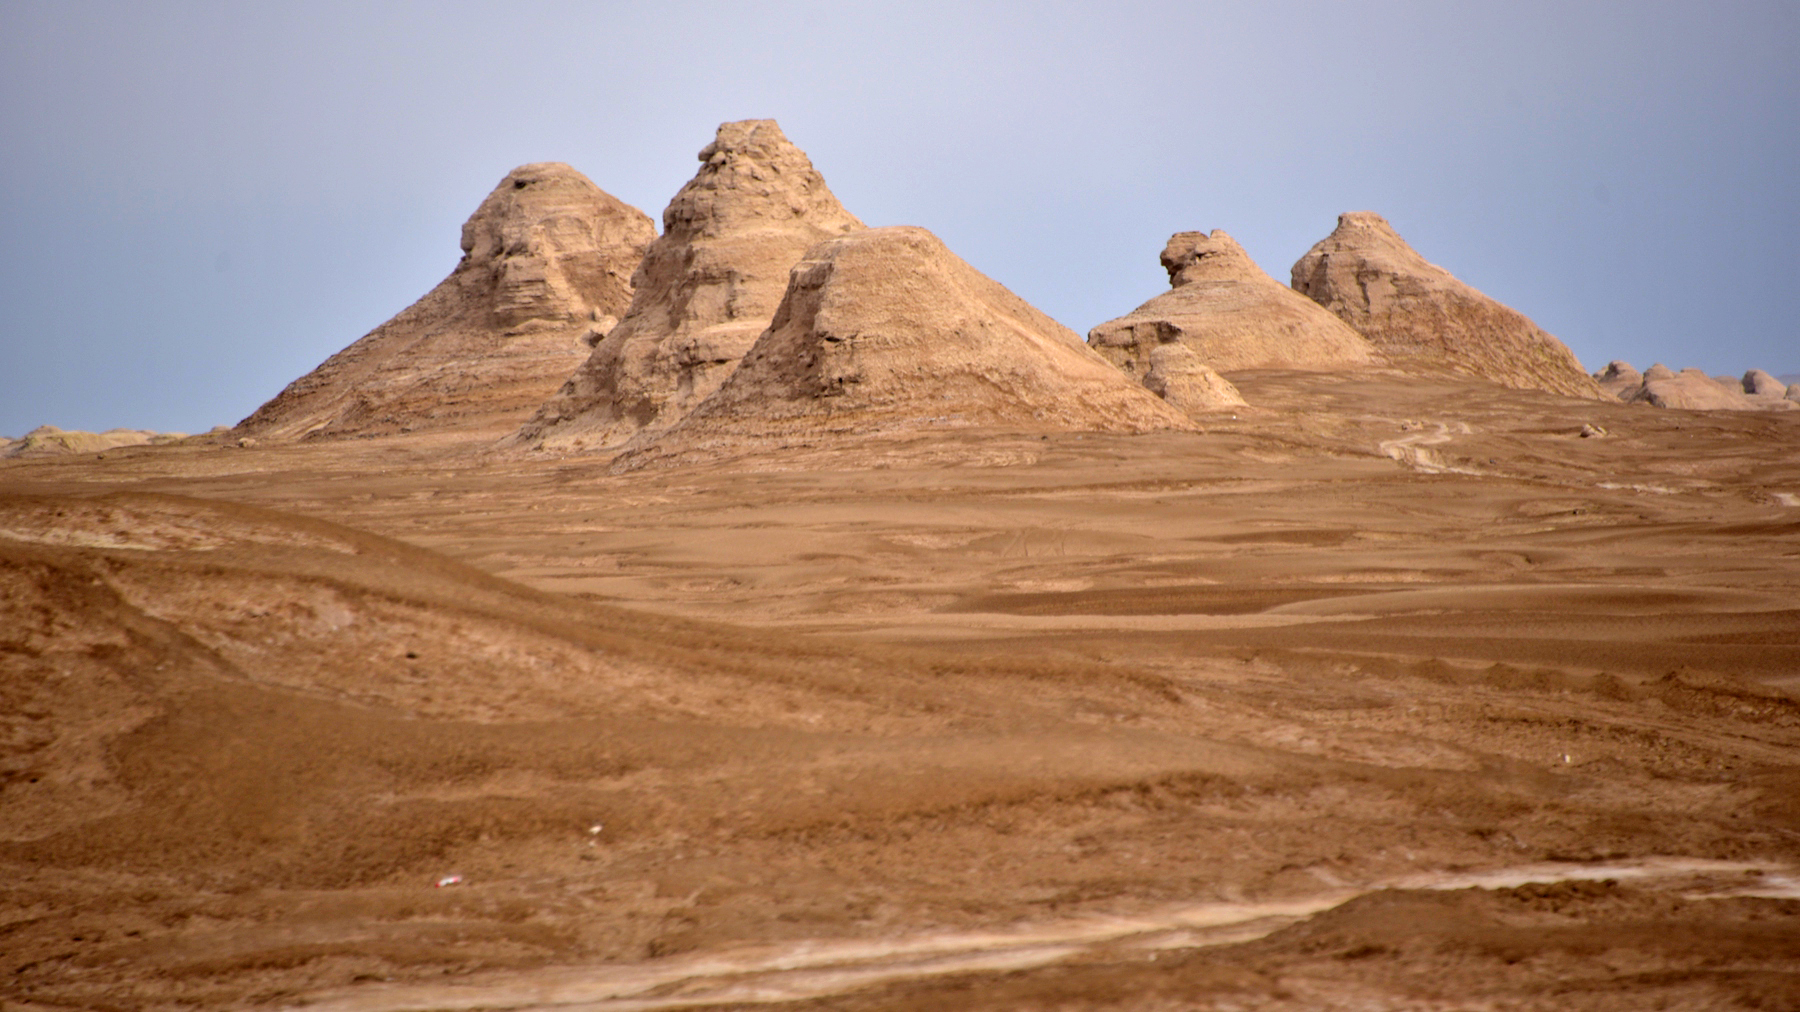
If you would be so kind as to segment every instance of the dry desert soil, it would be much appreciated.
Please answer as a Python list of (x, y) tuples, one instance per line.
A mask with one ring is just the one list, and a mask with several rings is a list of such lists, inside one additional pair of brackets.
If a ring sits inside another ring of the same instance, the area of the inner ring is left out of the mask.
[(954, 429), (637, 460), (499, 449), (507, 430), (275, 445), (204, 439), (0, 464), (0, 1010), (298, 1008), (344, 1012), (450, 1009), (1797, 1009), (1800, 996), (1800, 413), (1691, 412), (1577, 400), (1460, 379), (1365, 373), (1232, 372), (1250, 406), (1201, 418), (1198, 431), (1135, 435)]

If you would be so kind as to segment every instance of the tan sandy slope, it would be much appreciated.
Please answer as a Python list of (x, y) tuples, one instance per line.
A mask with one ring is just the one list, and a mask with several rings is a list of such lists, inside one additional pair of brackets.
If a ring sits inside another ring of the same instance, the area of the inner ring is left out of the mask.
[(1337, 228), (1296, 262), (1292, 269), (1292, 288), (1319, 303), (1370, 340), (1392, 363), (1403, 368), (1446, 368), (1518, 389), (1536, 389), (1578, 397), (1599, 398), (1605, 395), (1568, 348), (1521, 314), (1489, 298), (1417, 254), (1382, 217), (1369, 211), (1340, 214)]
[(700, 152), (701, 168), (664, 209), (664, 233), (649, 248), (634, 280), (636, 294), (622, 321), (569, 380), (520, 430), (516, 440), (526, 445), (584, 449), (618, 447), (643, 431), (653, 435), (674, 425), (723, 383), (774, 315), (793, 265), (814, 242), (861, 228), (863, 224), (840, 205), (804, 153), (787, 140), (773, 120), (748, 120), (720, 125), (715, 140)]
[(655, 229), (647, 216), (610, 196), (574, 169), (559, 163), (536, 163), (515, 168), (482, 203), (461, 229), (463, 257), (450, 276), (410, 307), (296, 381), (238, 425), (239, 433), (258, 438), (332, 438), (448, 428), (476, 429), (516, 425), (563, 382), (631, 301), (630, 277)]

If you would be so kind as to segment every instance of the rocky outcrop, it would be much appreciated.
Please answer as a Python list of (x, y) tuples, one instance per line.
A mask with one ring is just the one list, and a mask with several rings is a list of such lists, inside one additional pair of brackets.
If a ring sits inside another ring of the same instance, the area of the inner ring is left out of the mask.
[(1185, 343), (1178, 340), (1159, 344), (1148, 351), (1149, 367), (1142, 380), (1144, 387), (1178, 409), (1192, 416), (1228, 408), (1245, 406), (1246, 402), (1237, 388), (1213, 369), (1207, 367)]
[(1623, 394), (1621, 399), (1631, 403), (1642, 403), (1657, 407), (1691, 410), (1800, 410), (1800, 404), (1787, 399), (1787, 388), (1762, 371), (1753, 370), (1742, 379), (1713, 377), (1696, 368), (1684, 369), (1678, 373), (1659, 363), (1645, 370), (1640, 386)]
[(790, 268), (818, 241), (862, 229), (862, 223), (842, 207), (804, 153), (787, 140), (773, 119), (721, 124), (715, 140), (699, 153), (702, 168), (675, 196), (664, 212), (664, 234), (651, 244), (635, 277), (636, 295), (622, 320), (571, 378), (521, 429), (515, 439), (527, 445), (579, 449), (616, 448), (641, 433), (651, 436), (676, 424), (724, 383), (771, 320), (786, 288)]
[(1644, 376), (1628, 363), (1620, 360), (1610, 361), (1606, 368), (1592, 376), (1602, 389), (1616, 397), (1623, 399), (1642, 385)]
[(1020, 429), (1130, 432), (1193, 428), (1193, 422), (1084, 346), (1077, 336), (950, 252), (933, 234), (915, 226), (864, 230), (814, 245), (794, 268), (773, 322), (718, 391), (656, 445), (665, 451), (726, 442), (980, 426)]
[(1742, 387), (1746, 394), (1756, 397), (1783, 399), (1788, 395), (1788, 385), (1767, 371), (1759, 369), (1751, 369), (1744, 374), (1741, 381)]
[(1336, 230), (1302, 257), (1292, 268), (1292, 287), (1333, 313), (1368, 339), (1393, 364), (1401, 368), (1441, 369), (1476, 376), (1514, 389), (1536, 389), (1569, 396), (1600, 399), (1606, 395), (1567, 347), (1519, 312), (1502, 305), (1423, 259), (1378, 215), (1368, 212), (1340, 214)]
[[(1266, 274), (1225, 231), (1176, 233), (1160, 255), (1172, 287), (1124, 316), (1096, 326), (1088, 333), (1089, 346), (1139, 381), (1192, 391), (1200, 408), (1243, 403), (1229, 383), (1208, 373), (1248, 369), (1332, 370), (1374, 364), (1378, 358), (1367, 341), (1338, 319)], [(1192, 357), (1165, 348), (1179, 343)], [(1185, 376), (1170, 386), (1169, 376)], [(1190, 399), (1190, 393), (1181, 393), (1174, 400)]]
[(186, 438), (188, 434), (176, 432), (161, 433), (148, 430), (112, 429), (100, 433), (78, 430), (64, 430), (48, 424), (27, 432), (19, 441), (0, 438), (0, 457), (31, 457), (64, 456), (99, 452), (122, 447), (171, 443)]
[(632, 274), (656, 231), (648, 216), (605, 193), (575, 169), (557, 162), (521, 166), (507, 175), (462, 227), (462, 259), (450, 275), (423, 298), (293, 383), (238, 426), (243, 434), (264, 438), (320, 438), (378, 435), (427, 429), (515, 427), (560, 386), (630, 303)]

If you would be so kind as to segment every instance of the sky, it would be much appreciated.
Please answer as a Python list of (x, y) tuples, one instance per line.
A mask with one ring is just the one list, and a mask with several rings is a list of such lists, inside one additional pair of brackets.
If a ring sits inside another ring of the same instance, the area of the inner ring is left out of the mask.
[(850, 210), (871, 225), (921, 224), (973, 265), (1081, 333), (1166, 289), (1157, 254), (1174, 231), (1225, 228), (1277, 279), (1349, 209), (1381, 212), (1421, 254), (1560, 336), (1592, 371), (1614, 358), (1739, 375), (1750, 367), (1800, 374), (1800, 337), (1792, 310), (1800, 264), (1800, 3), (1786, 2), (1203, 2), (692, 3), (130, 2), (0, 0), (0, 433), (16, 437), (36, 425), (194, 432), (237, 422), (283, 387), (429, 290), (456, 265), (461, 223), (515, 164), (562, 160), (654, 218), (698, 166), (694, 156), (724, 120), (775, 117)]

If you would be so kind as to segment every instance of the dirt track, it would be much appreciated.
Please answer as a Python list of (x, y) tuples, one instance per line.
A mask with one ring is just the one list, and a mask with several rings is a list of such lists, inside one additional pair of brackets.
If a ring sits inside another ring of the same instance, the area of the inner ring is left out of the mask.
[[(0, 815), (0, 1001), (17, 1008), (230, 1006), (433, 1007), (538, 1007), (555, 981), (641, 978), (644, 988), (592, 996), (596, 1009), (777, 1000), (860, 1008), (1496, 1008), (1795, 1007), (1800, 986), (1800, 566), (1800, 418), (1595, 405), (1460, 382), (1234, 373), (1253, 408), (1219, 416), (1199, 435), (1110, 436), (956, 431), (892, 440), (662, 459), (616, 474), (604, 459), (504, 457), (471, 444), (421, 438), (275, 447), (174, 446), (0, 465), (0, 657), (7, 696)], [(1167, 921), (1172, 910), (1286, 910), (1235, 941)], [(1522, 866), (1592, 882), (1420, 890)], [(1029, 945), (968, 945), (897, 959), (896, 944), (1029, 937)], [(768, 968), (797, 951), (880, 953), (788, 971)], [(1641, 878), (1616, 871), (1674, 861), (1719, 862)], [(747, 958), (736, 978), (687, 970)]]

